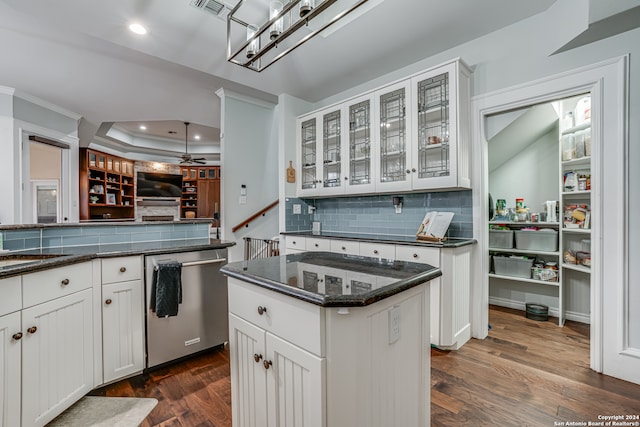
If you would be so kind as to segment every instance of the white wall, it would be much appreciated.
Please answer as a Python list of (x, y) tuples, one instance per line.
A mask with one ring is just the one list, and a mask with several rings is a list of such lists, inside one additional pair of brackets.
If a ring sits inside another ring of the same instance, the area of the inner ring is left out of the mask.
[[(274, 113), (274, 105), (240, 96), (225, 90), (217, 91), (221, 99), (222, 116), (221, 161), (221, 200), (223, 221), (222, 238), (229, 241), (236, 241), (236, 246), (229, 248), (229, 261), (238, 261), (243, 259), (243, 237), (262, 238), (266, 239), (277, 236), (279, 223), (278, 209), (274, 208), (250, 224), (248, 228), (243, 228), (233, 233), (232, 228), (278, 199), (279, 195), (278, 186), (280, 170), (278, 160), (278, 133), (277, 120)], [(241, 204), (239, 199), (242, 185), (246, 185), (247, 191), (246, 204)]]
[[(530, 208), (531, 212), (543, 212), (543, 203), (548, 200), (559, 200), (559, 162), (558, 139), (558, 129), (556, 128), (542, 137), (517, 155), (513, 157), (489, 174), (489, 191), (495, 203), (498, 199), (505, 199), (508, 207), (515, 208), (515, 198), (520, 197), (524, 198), (525, 205)], [(489, 156), (492, 156), (492, 146), (489, 140)]]
[[(490, 34), (415, 63), (387, 75), (321, 101), (313, 107), (318, 108), (382, 85), (459, 56), (473, 68), (472, 83), (472, 95), (478, 95), (496, 91), (575, 69), (605, 60), (629, 54), (633, 58), (640, 57), (640, 29), (636, 29), (556, 55), (551, 54), (581, 32), (581, 20), (587, 13), (588, 2), (577, 0), (558, 0), (545, 12)], [(640, 123), (637, 119), (640, 114), (640, 63), (632, 58), (628, 75), (630, 80), (629, 133), (628, 162), (632, 166), (640, 163), (640, 144), (634, 143), (640, 140)], [(640, 211), (640, 168), (630, 167), (628, 173), (628, 214)], [(629, 220), (629, 260), (640, 259), (640, 222)], [(629, 301), (640, 301), (640, 264), (632, 263), (629, 267)], [(629, 310), (630, 320), (629, 342), (631, 347), (640, 347), (640, 310)]]

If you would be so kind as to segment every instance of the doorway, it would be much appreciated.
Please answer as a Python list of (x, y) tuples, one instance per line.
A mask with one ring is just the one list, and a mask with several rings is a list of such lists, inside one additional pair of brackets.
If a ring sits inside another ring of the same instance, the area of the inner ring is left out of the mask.
[(592, 180), (591, 201), (591, 243), (592, 255), (590, 293), (590, 366), (595, 371), (640, 384), (640, 325), (630, 321), (633, 311), (631, 295), (638, 291), (638, 285), (628, 281), (629, 260), (628, 255), (628, 208), (626, 204), (628, 189), (627, 165), (628, 81), (628, 56), (623, 56), (576, 70), (474, 98), (473, 105), (475, 126), (474, 133), (473, 180), (474, 234), (478, 243), (472, 264), (478, 273), (474, 278), (472, 294), (472, 333), (475, 338), (486, 338), (488, 330), (489, 280), (488, 245), (489, 233), (488, 226), (488, 144), (485, 118), (490, 115), (587, 93), (591, 93), (592, 107), (592, 173), (596, 180)]
[(65, 171), (68, 167), (69, 147), (62, 143), (33, 135), (23, 134), (23, 164), (22, 219), (22, 223), (54, 223), (65, 222), (64, 201), (68, 196), (64, 191), (67, 181)]

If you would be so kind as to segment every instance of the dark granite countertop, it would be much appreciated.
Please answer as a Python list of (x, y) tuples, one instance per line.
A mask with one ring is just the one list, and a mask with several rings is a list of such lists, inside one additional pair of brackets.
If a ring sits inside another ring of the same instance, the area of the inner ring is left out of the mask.
[(255, 285), (323, 307), (353, 307), (366, 306), (426, 282), (442, 275), (441, 269), (425, 264), (406, 262), (324, 252), (306, 252), (304, 253), (230, 263), (220, 269), (224, 274)]
[(235, 243), (221, 240), (203, 238), (205, 239), (190, 239), (150, 242), (79, 246), (56, 248), (47, 248), (0, 253), (0, 279), (47, 269), (81, 262), (96, 258), (104, 258), (137, 255), (149, 255), (226, 248), (235, 245)]
[(442, 243), (418, 240), (415, 236), (410, 236), (374, 234), (339, 232), (326, 232), (314, 233), (310, 231), (302, 231), (298, 232), (283, 232), (280, 234), (294, 236), (339, 239), (360, 241), (407, 245), (416, 245), (436, 247), (447, 248), (456, 248), (477, 243), (475, 239), (469, 238), (449, 238)]

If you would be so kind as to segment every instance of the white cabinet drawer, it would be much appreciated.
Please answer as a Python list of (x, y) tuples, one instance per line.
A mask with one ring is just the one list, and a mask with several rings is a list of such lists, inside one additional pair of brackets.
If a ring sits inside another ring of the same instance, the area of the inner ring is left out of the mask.
[(301, 250), (304, 251), (305, 249), (305, 243), (306, 239), (304, 237), (294, 236), (286, 236), (285, 238), (286, 244), (286, 248), (289, 249)]
[(82, 263), (45, 270), (40, 272), (23, 275), (22, 280), (23, 306), (24, 308), (48, 301), (88, 288), (92, 286), (92, 262), (84, 262)]
[(330, 247), (331, 247), (329, 239), (319, 238), (306, 238), (306, 251), (330, 251)]
[(360, 255), (364, 256), (387, 259), (395, 259), (395, 245), (364, 242), (360, 242), (359, 246), (360, 250)]
[(102, 284), (114, 283), (133, 280), (137, 280), (142, 278), (142, 262), (140, 256), (131, 256), (129, 257), (106, 258), (101, 260), (102, 264)]
[(359, 242), (355, 241), (343, 240), (330, 240), (330, 251), (334, 253), (348, 254), (353, 255), (360, 255), (359, 248)]
[(440, 248), (432, 247), (422, 247), (402, 245), (396, 245), (396, 260), (420, 263), (425, 263), (435, 267), (440, 267)]
[(22, 299), (21, 276), (12, 277), (0, 280), (0, 316), (22, 309)]
[(228, 288), (229, 311), (247, 321), (302, 348), (322, 357), (324, 352), (323, 337), (324, 313), (319, 306), (300, 301), (295, 298), (269, 291), (233, 278), (228, 277)]

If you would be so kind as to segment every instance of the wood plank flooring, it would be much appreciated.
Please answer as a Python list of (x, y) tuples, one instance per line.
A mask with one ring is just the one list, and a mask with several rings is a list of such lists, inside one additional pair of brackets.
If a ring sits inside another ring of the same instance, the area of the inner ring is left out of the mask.
[[(523, 312), (491, 306), (490, 315), (491, 330), (487, 339), (470, 341), (458, 351), (432, 350), (432, 401), (431, 406), (432, 426), (552, 426), (580, 422), (598, 421), (598, 415), (640, 415), (640, 386), (595, 373), (589, 369), (589, 326), (569, 321), (561, 328), (557, 326), (556, 318), (541, 322), (526, 319)], [(224, 427), (231, 426), (231, 412), (228, 350), (218, 350), (178, 364), (119, 382), (94, 391), (93, 395), (155, 397), (160, 402), (141, 426)]]

